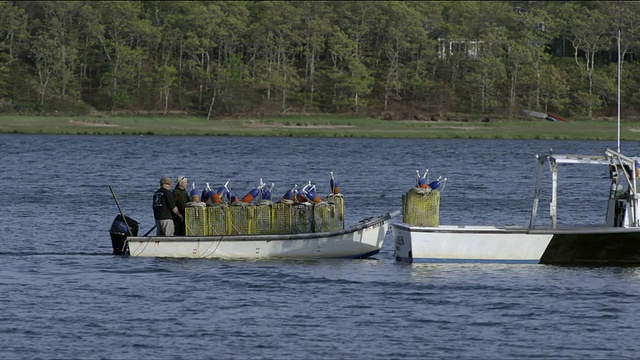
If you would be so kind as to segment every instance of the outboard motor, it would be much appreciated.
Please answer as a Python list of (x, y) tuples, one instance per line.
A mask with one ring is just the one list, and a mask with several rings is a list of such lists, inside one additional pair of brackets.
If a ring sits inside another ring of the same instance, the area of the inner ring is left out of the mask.
[(126, 225), (128, 225), (131, 231), (131, 235), (138, 236), (139, 224), (136, 220), (125, 216), (126, 222), (123, 219), (122, 215), (117, 215), (113, 221), (110, 230), (110, 235), (112, 243), (113, 251), (113, 255), (128, 255), (129, 253), (128, 242), (127, 244), (126, 239), (129, 235), (129, 232)]

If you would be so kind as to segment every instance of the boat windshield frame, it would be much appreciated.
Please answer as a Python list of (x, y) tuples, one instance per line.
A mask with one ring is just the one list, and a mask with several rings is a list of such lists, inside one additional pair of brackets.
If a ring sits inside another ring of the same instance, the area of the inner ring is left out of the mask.
[[(610, 202), (609, 211), (611, 211), (611, 202), (619, 199), (617, 192), (619, 179), (621, 174), (626, 180), (629, 190), (626, 196), (627, 210), (631, 212), (631, 220), (628, 225), (630, 227), (636, 227), (640, 226), (638, 219), (638, 198), (636, 177), (631, 174), (637, 174), (636, 163), (638, 159), (625, 156), (611, 149), (607, 149), (604, 155), (584, 155), (560, 154), (536, 155), (537, 162), (536, 181), (535, 191), (529, 228), (534, 230), (537, 216), (540, 197), (541, 187), (545, 164), (548, 164), (551, 174), (552, 179), (551, 184), (552, 188), (551, 193), (550, 211), (551, 225), (553, 229), (557, 229), (557, 199), (558, 177), (557, 168), (558, 164), (575, 164), (606, 165), (610, 166), (611, 183)], [(607, 217), (610, 216), (608, 212)]]

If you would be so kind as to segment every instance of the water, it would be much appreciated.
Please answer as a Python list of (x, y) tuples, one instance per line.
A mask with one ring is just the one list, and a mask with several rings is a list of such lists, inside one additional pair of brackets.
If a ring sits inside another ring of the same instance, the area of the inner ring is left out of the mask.
[[(640, 329), (640, 268), (596, 268), (531, 265), (453, 264), (400, 264), (393, 261), (393, 244), (388, 233), (382, 252), (373, 259), (306, 261), (238, 261), (129, 258), (112, 256), (108, 229), (118, 210), (107, 186), (112, 186), (126, 215), (138, 220), (144, 233), (152, 226), (151, 197), (162, 175), (185, 175), (201, 189), (206, 181), (217, 188), (230, 178), (233, 190), (241, 197), (262, 180), (275, 183), (274, 196), (282, 195), (293, 184), (315, 183), (321, 195), (329, 192), (329, 171), (334, 171), (344, 193), (347, 225), (362, 218), (400, 209), (400, 197), (415, 183), (415, 170), (449, 178), (441, 202), (441, 224), (528, 224), (535, 173), (535, 155), (549, 152), (601, 154), (615, 143), (592, 141), (421, 140), (184, 137), (0, 135), (2, 161), (0, 202), (4, 213), (0, 226), (0, 342), (0, 358), (92, 358), (251, 359), (347, 358), (386, 359), (460, 357), (467, 358), (636, 358), (640, 347), (635, 340)], [(561, 167), (559, 218), (581, 223), (603, 222), (606, 169), (596, 166)], [(640, 154), (639, 144), (622, 142), (622, 150), (629, 155)], [(543, 201), (541, 211), (549, 211)]]

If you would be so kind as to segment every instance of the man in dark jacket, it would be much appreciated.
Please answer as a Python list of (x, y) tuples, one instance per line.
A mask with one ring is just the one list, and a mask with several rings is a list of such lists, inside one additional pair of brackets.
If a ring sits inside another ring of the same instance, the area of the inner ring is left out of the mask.
[(174, 236), (175, 230), (173, 219), (173, 213), (182, 220), (182, 216), (176, 206), (173, 194), (170, 190), (171, 189), (172, 181), (169, 177), (163, 176), (160, 181), (160, 188), (153, 194), (153, 205), (154, 217), (156, 221), (157, 230), (156, 235), (159, 236)]
[(186, 235), (185, 220), (185, 209), (186, 205), (189, 201), (189, 195), (186, 190), (188, 182), (187, 178), (184, 176), (179, 176), (177, 180), (177, 184), (173, 190), (173, 194), (175, 201), (175, 203), (181, 215), (181, 218), (174, 214), (173, 219), (175, 227), (175, 235), (180, 236)]

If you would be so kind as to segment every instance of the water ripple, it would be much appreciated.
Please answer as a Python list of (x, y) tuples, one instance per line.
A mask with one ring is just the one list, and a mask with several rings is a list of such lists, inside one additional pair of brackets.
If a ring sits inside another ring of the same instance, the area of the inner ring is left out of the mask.
[[(11, 217), (0, 224), (0, 236), (4, 241), (0, 261), (0, 357), (10, 359), (129, 359), (136, 358), (181, 359), (415, 359), (434, 358), (487, 359), (535, 359), (636, 358), (640, 347), (635, 340), (640, 329), (640, 270), (636, 268), (578, 267), (496, 264), (404, 264), (393, 261), (393, 245), (389, 233), (380, 255), (368, 260), (247, 261), (152, 259), (113, 256), (108, 234), (109, 223), (118, 212), (107, 186), (113, 186), (125, 213), (139, 221), (144, 232), (154, 224), (149, 201), (160, 176), (185, 174), (199, 186), (207, 182), (218, 185), (231, 178), (235, 192), (249, 191), (260, 178), (276, 184), (276, 195), (296, 183), (314, 181), (321, 192), (328, 192), (328, 171), (338, 174), (345, 195), (346, 223), (400, 208), (400, 196), (413, 185), (416, 168), (449, 178), (441, 203), (441, 223), (490, 224), (527, 224), (535, 152), (594, 153), (612, 146), (606, 142), (540, 141), (246, 138), (0, 135), (4, 169), (0, 176), (13, 190), (0, 193), (0, 200)], [(595, 184), (607, 174), (576, 173), (563, 184), (561, 215), (593, 221), (602, 215), (601, 195)], [(640, 153), (640, 143), (624, 142), (628, 153)], [(582, 197), (588, 188), (592, 200), (581, 202)]]

